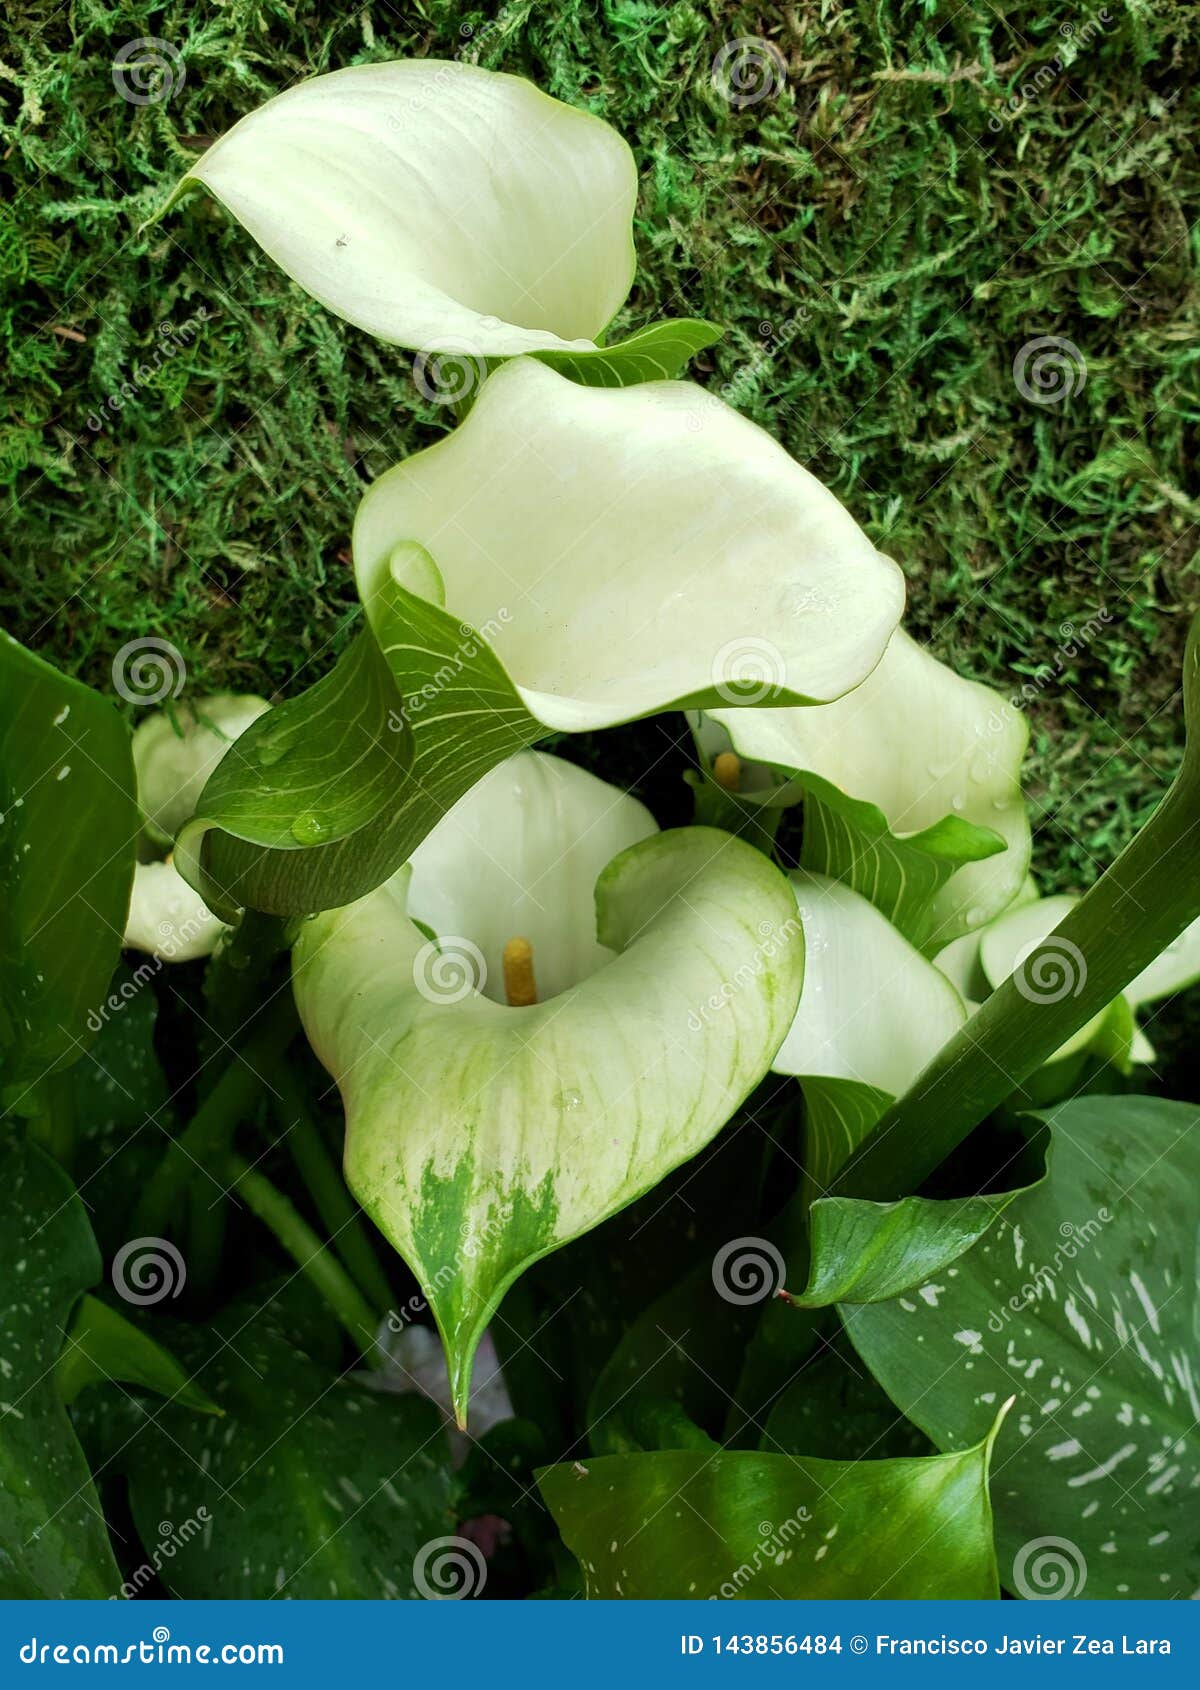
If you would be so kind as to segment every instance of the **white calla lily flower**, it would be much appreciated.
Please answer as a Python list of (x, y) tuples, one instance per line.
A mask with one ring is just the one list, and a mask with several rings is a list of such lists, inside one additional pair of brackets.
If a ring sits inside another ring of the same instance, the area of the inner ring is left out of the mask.
[(194, 701), (184, 699), (175, 708), (173, 718), (165, 712), (153, 712), (138, 725), (132, 737), (132, 751), (137, 781), (139, 805), (150, 832), (165, 844), (170, 844), (194, 811), (207, 781), (233, 741), (271, 707), (260, 696), (225, 693)]
[[(926, 949), (983, 926), (1015, 898), (1028, 869), (1032, 838), (1020, 786), (1020, 766), (1029, 731), (1021, 712), (987, 687), (962, 678), (898, 628), (876, 666), (857, 688), (819, 709), (711, 710), (738, 757), (756, 766), (744, 797), (775, 804), (806, 798), (806, 864), (837, 873), (871, 895), (903, 927), (909, 914), (906, 898), (928, 904), (924, 930), (911, 933)], [(702, 735), (699, 744), (711, 754), (717, 742)]]
[(136, 863), (130, 905), (123, 941), (124, 947), (145, 952), (163, 961), (186, 962), (210, 955), (224, 933), (229, 930), (182, 877), (171, 861)]
[(416, 349), (488, 357), (552, 350), (589, 350), (626, 298), (635, 270), (632, 225), (638, 176), (626, 142), (602, 120), (545, 94), (521, 78), (460, 63), (422, 59), (344, 69), (299, 83), (245, 117), (204, 154), (175, 192), (203, 186), (225, 206), (284, 271), (331, 311), (385, 342)]
[[(1081, 987), (1086, 978), (1087, 958), (1069, 940), (1053, 941), (1042, 955), (1034, 956), (1079, 900), (1070, 894), (1039, 898), (1035, 892), (996, 919), (978, 935), (978, 965), (992, 991), (1014, 974), (1019, 976), (1019, 990), (1032, 1001), (1056, 1001)], [(1088, 1052), (1114, 1059), (1120, 1064), (1153, 1062), (1155, 1048), (1135, 1021), (1137, 1010), (1200, 981), (1200, 921), (1193, 923), (1103, 1010), (1099, 1012), (1054, 1053), (1052, 1064)], [(964, 964), (961, 953), (936, 957), (936, 965), (949, 975)]]
[[(534, 738), (543, 727), (575, 731), (605, 727), (679, 704), (779, 698), (790, 703), (831, 700), (861, 683), (878, 662), (903, 610), (903, 581), (897, 566), (881, 556), (839, 501), (762, 430), (687, 382), (660, 382), (610, 390), (579, 386), (533, 360), (517, 360), (490, 377), (469, 417), (451, 436), (389, 470), (365, 494), (354, 527), (354, 554), (360, 596), (408, 699), (421, 690), (405, 617), (388, 610), (393, 586), (444, 611), (462, 640), (481, 628)], [(413, 727), (439, 714), (437, 697)]]
[(306, 922), (292, 956), (297, 1005), (312, 1046), (340, 1087), (347, 1121), (345, 1173), (352, 1192), (417, 1275), (444, 1338), (457, 1413), (464, 1416), (475, 1346), (506, 1288), (530, 1264), (622, 1208), (707, 1144), (766, 1071), (795, 1014), (803, 972), (803, 942), (788, 881), (762, 854), (717, 829), (688, 828), (660, 834), (637, 800), (557, 758), (526, 751), (494, 770), (443, 820), (398, 875), (360, 902)]
[[(132, 749), (139, 799), (147, 838), (160, 849), (169, 844), (193, 812), (208, 779), (233, 742), (270, 707), (264, 699), (253, 695), (222, 694), (177, 705), (174, 721), (163, 711), (148, 716), (134, 731)], [(168, 854), (167, 859), (137, 863), (123, 944), (166, 961), (183, 962), (210, 955), (228, 928), (181, 875)]]
[(916, 950), (872, 903), (836, 879), (796, 870), (789, 875), (803, 925), (806, 962), (804, 983), (797, 1014), (772, 1064), (774, 1071), (798, 1077), (807, 1104), (806, 1172), (821, 1191), (890, 1100), (904, 1093), (940, 1048), (961, 1029), (967, 1014), (963, 1001), (945, 976)]

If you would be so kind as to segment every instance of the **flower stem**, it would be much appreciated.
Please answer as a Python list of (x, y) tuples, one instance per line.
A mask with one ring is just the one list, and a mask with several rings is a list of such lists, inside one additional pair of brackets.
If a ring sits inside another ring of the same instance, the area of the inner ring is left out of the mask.
[(392, 1291), (362, 1222), (361, 1216), (308, 1108), (296, 1078), (285, 1062), (277, 1061), (270, 1066), (270, 1079), (278, 1095), (273, 1101), (273, 1109), (297, 1169), (310, 1194), (337, 1253), (370, 1303), (382, 1314), (391, 1304)]
[(1184, 659), (1183, 690), (1188, 739), (1181, 769), (1157, 811), (1101, 878), (929, 1064), (909, 1090), (890, 1107), (840, 1171), (831, 1194), (889, 1202), (915, 1190), (986, 1115), (1006, 1099), (1074, 1033), (1102, 1010), (1200, 914), (1200, 615), (1193, 622)]
[(288, 1199), (241, 1157), (231, 1154), (223, 1160), (223, 1173), (254, 1214), (264, 1223), (328, 1304), (363, 1357), (370, 1357), (375, 1348), (379, 1319), (327, 1245), (320, 1240)]
[(298, 1025), (290, 993), (282, 994), (265, 1010), (245, 1042), (201, 1104), (181, 1135), (172, 1141), (146, 1185), (135, 1210), (133, 1224), (137, 1236), (162, 1237), (177, 1208), (190, 1177), (197, 1167), (212, 1167), (230, 1146), (237, 1127), (246, 1115), (263, 1086), (262, 1069), (273, 1058), (284, 1052)]

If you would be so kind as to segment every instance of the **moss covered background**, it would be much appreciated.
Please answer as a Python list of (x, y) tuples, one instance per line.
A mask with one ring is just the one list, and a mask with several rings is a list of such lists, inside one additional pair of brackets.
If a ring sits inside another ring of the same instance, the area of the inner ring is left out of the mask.
[[(171, 185), (213, 138), (260, 101), (312, 72), (403, 55), (459, 56), (520, 73), (611, 120), (633, 143), (642, 169), (638, 281), (618, 327), (685, 312), (720, 320), (728, 336), (694, 371), (776, 435), (839, 495), (910, 578), (910, 625), (962, 671), (1027, 697), (1039, 870), (1056, 889), (1086, 885), (1145, 817), (1176, 764), (1182, 732), (1176, 686), (1187, 612), (1199, 603), (1195, 480), (1200, 322), (1194, 278), (1199, 10), (1191, 3), (1114, 0), (1104, 7), (885, 0), (764, 7), (602, 0), (476, 7), (441, 3), (288, 5), (262, 0), (146, 7), (14, 2), (0, 27), (0, 331), (8, 380), (0, 441), (4, 621), (15, 635), (106, 691), (114, 652), (139, 634), (166, 637), (184, 653), (191, 687), (299, 691), (329, 666), (355, 615), (347, 531), (363, 485), (398, 457), (437, 438), (447, 419), (414, 388), (408, 358), (339, 323), (293, 288), (228, 217), (200, 196), (148, 227)], [(602, 753), (603, 773), (632, 782), (664, 818), (682, 801), (683, 751), (666, 721), (621, 734)], [(113, 60), (128, 41), (148, 35), (170, 43), (169, 93), (132, 104), (114, 88)], [(1026, 398), (1012, 371), (1023, 346), (1045, 335), (1071, 341), (1081, 359), (1058, 373), (1072, 391), (1055, 404)], [(743, 36), (769, 41), (767, 95), (739, 104), (713, 83), (713, 57)], [(119, 412), (105, 404), (167, 338), (177, 351)]]

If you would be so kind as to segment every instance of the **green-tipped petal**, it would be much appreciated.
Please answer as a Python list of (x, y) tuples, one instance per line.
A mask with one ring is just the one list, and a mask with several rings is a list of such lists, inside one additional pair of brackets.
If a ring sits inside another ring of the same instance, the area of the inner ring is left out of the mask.
[[(636, 837), (647, 825), (640, 807), (595, 778), (561, 764), (554, 822), (531, 818), (545, 796), (524, 771), (556, 760), (518, 758), (476, 789), (445, 824), (455, 880), (467, 878), (458, 909), (469, 913), (472, 881), (489, 855), (500, 865), (489, 924), (475, 935), (441, 933), (439, 944), (407, 914), (407, 871), (356, 904), (307, 923), (294, 952), (296, 998), (310, 1041), (342, 1091), (347, 1121), (346, 1172), (352, 1191), (417, 1274), (443, 1334), (458, 1412), (465, 1412), (472, 1354), (505, 1289), (528, 1265), (623, 1207), (707, 1144), (766, 1070), (794, 1015), (803, 972), (803, 940), (787, 880), (760, 853), (715, 829), (684, 829), (640, 839), (607, 865), (596, 884), (597, 936), (612, 956), (553, 996), (518, 1010), (477, 989), (489, 948), (504, 930), (503, 871), (518, 871), (524, 883), (510, 884), (514, 938), (531, 918), (528, 894), (543, 882), (548, 919), (572, 926), (573, 871), (551, 886), (564, 848), (581, 876), (593, 829), (597, 862), (614, 805)], [(411, 874), (427, 912), (441, 827)], [(526, 824), (543, 834), (538, 854), (518, 849)], [(463, 848), (479, 808), (477, 856)], [(549, 942), (548, 969), (566, 967)]]
[(547, 96), (523, 79), (460, 63), (424, 59), (350, 68), (304, 81), (247, 115), (202, 156), (176, 192), (203, 185), (229, 210), (288, 275), (336, 314), (388, 343), (466, 357), (519, 354), (541, 348), (588, 351), (625, 299), (635, 272), (632, 220), (638, 185), (629, 145), (602, 120)]

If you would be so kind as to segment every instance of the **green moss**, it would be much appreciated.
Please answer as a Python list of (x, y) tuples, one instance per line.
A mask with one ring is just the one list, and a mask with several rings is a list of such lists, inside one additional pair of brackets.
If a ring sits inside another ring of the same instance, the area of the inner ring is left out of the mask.
[[(274, 0), (142, 8), (84, 0), (9, 6), (0, 34), (0, 339), (10, 379), (0, 438), (4, 618), (16, 635), (106, 689), (114, 653), (142, 633), (170, 638), (185, 654), (192, 686), (297, 691), (329, 667), (353, 616), (347, 533), (356, 499), (371, 476), (439, 435), (446, 421), (413, 387), (407, 358), (334, 320), (290, 285), (219, 208), (194, 195), (161, 223), (143, 225), (205, 143), (266, 97), (311, 71), (408, 54), (473, 55), (601, 112), (633, 141), (642, 171), (638, 281), (620, 327), (683, 311), (726, 323), (728, 338), (695, 367), (835, 489), (910, 577), (910, 624), (961, 669), (1013, 693), (1046, 664), (1063, 672), (1030, 692), (1030, 788), (1038, 816), (1037, 861), (1049, 886), (1086, 884), (1145, 816), (1177, 762), (1181, 731), (1176, 690), (1200, 503), (1191, 475), (1200, 393), (1200, 321), (1194, 284), (1198, 15), (1192, 7), (1115, 1), (1088, 14), (1064, 0), (1023, 8), (905, 0), (763, 8), (621, 0), (467, 8), (449, 4), (290, 7)], [(1018, 392), (1011, 368), (1021, 346), (1042, 334), (1070, 338), (1087, 360), (1087, 385), (1062, 405), (1036, 406)], [(737, 109), (712, 85), (712, 58), (727, 40), (768, 34), (788, 66), (777, 95)], [(139, 107), (116, 96), (111, 62), (123, 43), (152, 32), (178, 48), (187, 74), (167, 100)], [(657, 724), (622, 738), (622, 775), (671, 816), (682, 762)], [(118, 412), (104, 402), (203, 308), (200, 328)], [(1082, 629), (1104, 610), (1096, 637), (1065, 642), (1061, 628)]]

